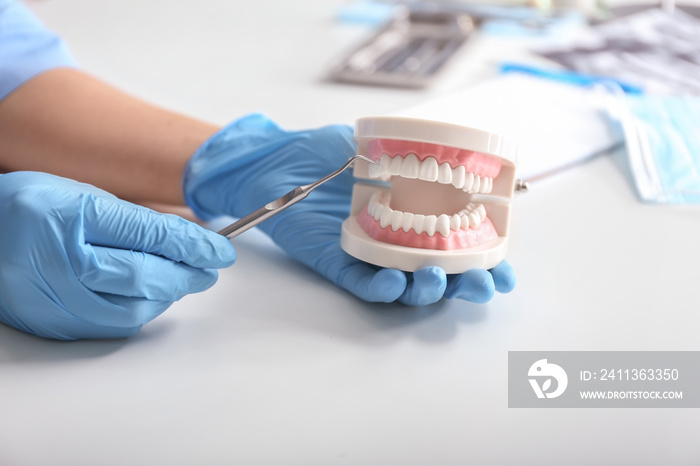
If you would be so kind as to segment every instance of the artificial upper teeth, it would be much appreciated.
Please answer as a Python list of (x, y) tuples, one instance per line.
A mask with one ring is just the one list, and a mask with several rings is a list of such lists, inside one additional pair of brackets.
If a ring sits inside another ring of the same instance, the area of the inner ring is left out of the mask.
[(418, 176), (418, 178), (423, 180), (428, 181), (434, 182), (438, 180), (438, 175), (439, 167), (436, 159), (432, 157), (429, 157), (419, 164), (420, 166)]
[(474, 180), (479, 177), (470, 172), (465, 175), (463, 186), (461, 186), (461, 189), (466, 192), (468, 192), (472, 190), (472, 186), (474, 185)]
[(443, 184), (450, 184), (452, 180), (452, 169), (448, 163), (443, 163), (439, 165), (438, 172), (438, 177), (437, 182)]
[(475, 176), (474, 179), (474, 183), (472, 184), (472, 188), (474, 191), (475, 192), (479, 192), (479, 189), (481, 185), (481, 179), (479, 176)]
[(389, 205), (392, 195), (387, 191), (377, 191), (371, 198), (367, 208), (369, 215), (379, 222), (381, 228), (391, 227), (393, 231), (403, 230), (405, 233), (412, 229), (417, 234), (425, 233), (432, 237), (436, 232), (447, 238), (451, 231), (457, 231), (468, 228), (477, 229), (487, 216), (486, 210), (483, 204), (470, 203), (458, 213), (452, 215), (442, 214), (438, 216), (417, 214), (392, 209)]
[(466, 180), (466, 172), (464, 166), (459, 166), (451, 171), (453, 175), (451, 184), (456, 187), (454, 188), (462, 189)]
[(412, 179), (418, 178), (420, 167), (422, 164), (418, 158), (415, 154), (408, 154), (401, 165), (400, 177)]
[(492, 180), (488, 178), (484, 177), (482, 178), (481, 179), (481, 183), (479, 188), (479, 192), (482, 193), (487, 193), (491, 191), (492, 187)]
[(369, 177), (388, 181), (391, 176), (400, 176), (404, 178), (416, 179), (443, 184), (452, 184), (455, 188), (472, 193), (491, 193), (493, 186), (493, 179), (466, 172), (464, 165), (453, 168), (447, 163), (439, 164), (435, 157), (427, 157), (421, 162), (416, 154), (410, 153), (405, 158), (398, 155), (394, 157), (384, 153), (380, 160), (381, 167), (372, 163), (369, 168)]

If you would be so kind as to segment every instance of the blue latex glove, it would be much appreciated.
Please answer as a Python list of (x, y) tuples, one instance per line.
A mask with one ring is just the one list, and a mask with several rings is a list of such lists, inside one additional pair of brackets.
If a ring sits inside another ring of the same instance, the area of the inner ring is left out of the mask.
[[(289, 132), (283, 130), (263, 115), (254, 114), (236, 121), (216, 134), (197, 151), (185, 168), (184, 187), (186, 202), (201, 218), (209, 219), (222, 215), (242, 217), (300, 185), (314, 181), (337, 169), (356, 153), (351, 127), (331, 126), (309, 131)], [(397, 300), (408, 305), (424, 305), (438, 301), (443, 297), (464, 299), (475, 302), (488, 302), (496, 291), (507, 292), (514, 288), (515, 280), (512, 268), (505, 261), (490, 271), (475, 269), (460, 275), (447, 275), (440, 267), (427, 267), (410, 274), (393, 269), (384, 269), (359, 261), (343, 251), (340, 246), (341, 224), (348, 217), (354, 180), (350, 170), (314, 191), (306, 199), (262, 223), (261, 227), (286, 252), (341, 287), (365, 300), (375, 302), (391, 302)]]
[(0, 176), (0, 321), (26, 332), (49, 338), (64, 339), (125, 337), (137, 333), (143, 325), (156, 317), (184, 295), (205, 290), (214, 284), (217, 278), (216, 268), (230, 266), (235, 260), (235, 251), (227, 239), (174, 215), (165, 215), (128, 203), (94, 187), (43, 173), (16, 172)]

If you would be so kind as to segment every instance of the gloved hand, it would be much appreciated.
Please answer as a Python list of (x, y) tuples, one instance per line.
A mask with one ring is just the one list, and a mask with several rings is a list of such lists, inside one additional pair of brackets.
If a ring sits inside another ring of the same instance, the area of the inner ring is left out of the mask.
[[(300, 185), (314, 181), (337, 169), (356, 153), (351, 127), (343, 126), (329, 126), (317, 130), (293, 132), (284, 131), (263, 115), (254, 114), (236, 121), (216, 134), (195, 153), (186, 167), (183, 183), (186, 202), (200, 218), (209, 219), (222, 215), (242, 217)], [(287, 253), (338, 285), (366, 301), (379, 302), (399, 301), (408, 305), (423, 305), (435, 302), (443, 297), (464, 299), (475, 302), (488, 302), (496, 291), (509, 292), (515, 285), (513, 269), (505, 261), (492, 270), (474, 269), (460, 275), (447, 275), (440, 267), (427, 267), (412, 273), (380, 268), (357, 260), (343, 251), (340, 245), (341, 224), (349, 214), (353, 182), (352, 171), (347, 171), (317, 189), (304, 200), (262, 223), (260, 227)]]
[(216, 268), (227, 267), (235, 261), (235, 250), (225, 238), (174, 215), (165, 215), (128, 203), (94, 187), (43, 173), (15, 172), (0, 176), (0, 313), (0, 322), (39, 336), (67, 340), (83, 338), (114, 338), (132, 335), (184, 295), (205, 290), (214, 284), (217, 278)]

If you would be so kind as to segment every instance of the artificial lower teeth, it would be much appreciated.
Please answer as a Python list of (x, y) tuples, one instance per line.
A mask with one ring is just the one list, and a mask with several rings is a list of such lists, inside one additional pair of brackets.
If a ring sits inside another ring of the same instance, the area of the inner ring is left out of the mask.
[(396, 210), (392, 212), (391, 222), (391, 226), (393, 231), (397, 231), (398, 229), (402, 227), (403, 213), (403, 212)]
[(381, 228), (384, 228), (391, 224), (392, 214), (393, 216), (393, 210), (385, 206), (385, 207), (382, 211), (380, 217), (380, 224)]
[(402, 221), (402, 225), (401, 227), (404, 232), (408, 232), (413, 226), (414, 214), (408, 212), (404, 212), (403, 214)]
[(461, 226), (461, 219), (459, 215), (455, 214), (450, 217), (450, 229), (454, 231), (459, 231), (459, 230)]
[(476, 229), (474, 228), (478, 228), (481, 223), (481, 219), (478, 213), (473, 211), (468, 215), (470, 223), (470, 227)]
[(436, 231), (437, 217), (434, 215), (428, 215), (426, 216), (425, 217), (424, 226), (424, 230), (427, 234), (428, 236), (432, 236), (434, 235)]
[(436, 232), (447, 238), (451, 231), (457, 231), (468, 228), (477, 229), (487, 216), (486, 210), (483, 204), (470, 203), (461, 211), (452, 215), (442, 214), (438, 216), (417, 214), (395, 210), (389, 207), (391, 196), (388, 191), (377, 191), (371, 198), (367, 208), (368, 214), (380, 223), (381, 228), (391, 227), (393, 231), (402, 230), (406, 232), (413, 229), (417, 235), (424, 232), (432, 237)]
[(412, 227), (417, 234), (421, 234), (423, 232), (424, 228), (425, 219), (425, 215), (419, 214), (415, 214), (414, 217), (413, 221), (413, 225)]
[(450, 232), (450, 218), (447, 214), (442, 214), (436, 218), (435, 231), (439, 233), (444, 237), (448, 236)]

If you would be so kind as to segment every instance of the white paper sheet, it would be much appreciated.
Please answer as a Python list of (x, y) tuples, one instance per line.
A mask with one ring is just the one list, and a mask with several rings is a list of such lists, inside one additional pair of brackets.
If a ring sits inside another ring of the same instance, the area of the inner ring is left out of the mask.
[(607, 99), (602, 90), (595, 90), (519, 74), (508, 74), (456, 94), (442, 97), (396, 113), (395, 115), (440, 121), (468, 126), (494, 132), (513, 139), (518, 143), (517, 173), (520, 178), (531, 179), (580, 161), (613, 147), (622, 142), (622, 136), (608, 120), (605, 114), (604, 103)]

